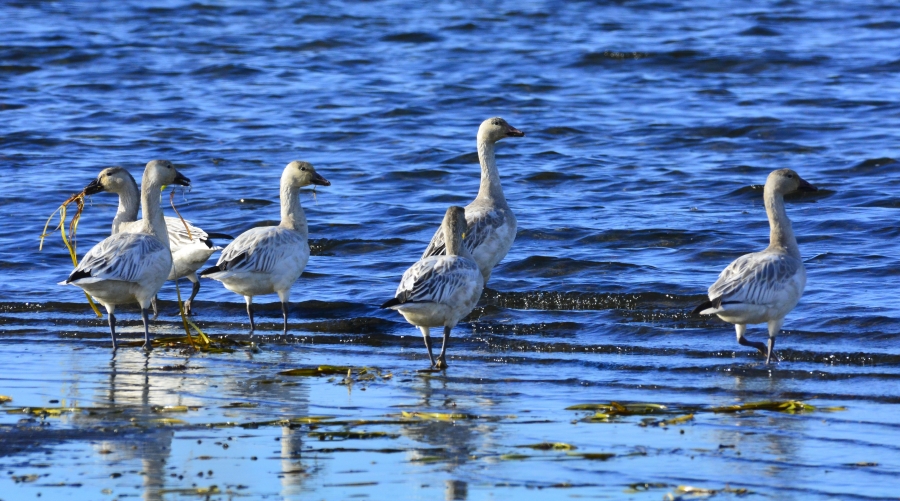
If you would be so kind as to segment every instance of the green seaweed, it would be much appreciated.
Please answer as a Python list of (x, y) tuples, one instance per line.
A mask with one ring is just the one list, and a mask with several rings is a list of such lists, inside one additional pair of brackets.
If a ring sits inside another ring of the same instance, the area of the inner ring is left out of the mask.
[(341, 440), (360, 439), (371, 439), (386, 438), (393, 439), (399, 437), (399, 434), (392, 434), (385, 432), (367, 432), (345, 431), (329, 431), (325, 432), (309, 432), (309, 438), (315, 438), (321, 441), (326, 440), (333, 440), (337, 439)]
[(766, 401), (752, 402), (728, 406), (711, 407), (707, 411), (715, 413), (731, 413), (760, 410), (765, 410), (781, 412), (793, 414), (798, 413), (815, 411), (817, 407), (798, 401), (789, 400), (791, 401)]
[(520, 448), (529, 448), (537, 450), (564, 450), (568, 451), (577, 449), (577, 447), (570, 444), (565, 443), (561, 442), (544, 442), (540, 443), (520, 445), (515, 446), (513, 447)]

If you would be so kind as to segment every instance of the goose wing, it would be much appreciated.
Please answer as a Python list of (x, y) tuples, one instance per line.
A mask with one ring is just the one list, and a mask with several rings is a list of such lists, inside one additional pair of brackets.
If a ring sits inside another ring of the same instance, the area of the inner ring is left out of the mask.
[(161, 274), (168, 276), (172, 263), (170, 251), (156, 238), (151, 235), (142, 233), (119, 233), (105, 239), (90, 249), (65, 283), (91, 278), (95, 280), (113, 280), (131, 282), (142, 282), (146, 277)]
[(417, 262), (404, 273), (395, 295), (396, 304), (412, 302), (429, 302), (442, 303), (460, 289), (466, 287), (474, 286), (481, 277), (478, 267), (472, 260), (455, 256), (441, 256), (423, 259)]
[(289, 260), (301, 259), (306, 247), (306, 241), (296, 232), (277, 227), (258, 227), (247, 231), (240, 235), (223, 250), (214, 271), (244, 271), (268, 273), (276, 271), (279, 265)]
[[(490, 236), (506, 223), (503, 214), (494, 209), (482, 209), (466, 207), (465, 211), (468, 228), (466, 232), (463, 244), (470, 253), (474, 255), (475, 249), (486, 242)], [(444, 255), (445, 250), (445, 243), (442, 229), (439, 227), (423, 254), (422, 259), (432, 256)]]
[(721, 272), (718, 279), (708, 290), (709, 299), (717, 306), (722, 303), (745, 303), (759, 305), (768, 305), (778, 301), (779, 297), (794, 279), (797, 273), (803, 265), (801, 261), (788, 255), (764, 252), (743, 255), (733, 262)]
[(186, 220), (187, 227), (190, 231), (190, 236), (180, 218), (166, 217), (165, 219), (171, 250), (174, 252), (182, 248), (199, 244), (212, 249), (214, 246), (205, 231), (195, 226), (189, 221)]

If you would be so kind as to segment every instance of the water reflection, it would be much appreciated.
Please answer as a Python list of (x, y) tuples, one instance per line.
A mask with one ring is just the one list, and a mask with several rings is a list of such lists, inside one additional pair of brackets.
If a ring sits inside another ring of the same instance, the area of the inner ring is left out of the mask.
[[(401, 428), (401, 433), (409, 438), (429, 445), (429, 451), (414, 451), (409, 453), (409, 460), (418, 461), (431, 457), (438, 457), (443, 460), (437, 463), (438, 467), (447, 471), (452, 471), (471, 460), (476, 451), (486, 443), (496, 426), (475, 420), (460, 419), (451, 421), (447, 420), (424, 420), (420, 423), (406, 425)], [(428, 412), (479, 414), (479, 410), (459, 407), (454, 397), (459, 392), (452, 387), (446, 377), (420, 377), (413, 389), (419, 394), (420, 400), (415, 409)], [(465, 496), (466, 489), (465, 484), (447, 486), (447, 496)], [(455, 497), (447, 499), (465, 499)]]
[[(742, 461), (731, 470), (734, 474), (771, 477), (781, 477), (788, 471), (793, 469), (783, 467), (776, 463), (783, 463), (787, 466), (802, 462), (802, 441), (808, 429), (808, 420), (802, 416), (776, 412), (758, 411), (721, 416), (732, 427), (714, 430), (712, 439), (719, 443), (720, 451), (727, 455), (733, 454), (745, 457), (761, 458), (763, 462), (750, 462)], [(729, 394), (734, 396), (724, 404), (743, 403), (764, 400), (775, 400), (792, 391), (795, 381), (778, 377), (776, 372), (767, 375), (733, 375)], [(786, 484), (791, 482), (791, 478), (782, 478)], [(754, 473), (747, 469), (760, 468)], [(727, 385), (723, 385), (723, 389), (729, 389)]]
[(302, 461), (302, 450), (303, 442), (302, 437), (305, 432), (287, 426), (281, 428), (282, 432), (281, 439), (281, 473), (279, 476), (281, 480), (282, 490), (282, 495), (287, 497), (300, 495), (305, 480), (308, 475), (307, 470)]
[[(143, 499), (150, 501), (163, 500), (161, 491), (166, 485), (166, 465), (171, 453), (174, 431), (164, 428), (144, 428), (135, 433), (129, 433), (119, 440), (112, 439), (99, 442), (93, 446), (94, 451), (103, 459), (110, 471), (110, 476), (114, 478), (122, 473), (115, 469), (122, 468), (131, 460), (138, 459), (142, 463), (141, 475), (143, 479)], [(165, 392), (154, 393), (155, 402), (151, 400), (151, 378), (156, 389), (162, 390), (172, 385), (172, 378), (152, 378), (150, 368), (151, 355), (140, 351), (121, 351), (112, 354), (109, 364), (109, 373), (104, 398), (110, 405), (133, 406), (139, 407), (135, 419), (142, 421), (151, 418), (153, 405), (167, 405), (170, 400)], [(115, 434), (121, 430), (114, 430)]]
[(445, 483), (445, 501), (459, 501), (467, 499), (468, 491), (468, 485), (466, 482), (458, 480), (447, 480)]

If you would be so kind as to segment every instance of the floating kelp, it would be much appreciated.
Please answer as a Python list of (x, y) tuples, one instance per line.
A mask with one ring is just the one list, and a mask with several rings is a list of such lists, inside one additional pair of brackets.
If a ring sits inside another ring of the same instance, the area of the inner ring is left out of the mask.
[(567, 407), (566, 410), (583, 411), (595, 411), (594, 415), (583, 419), (587, 422), (609, 422), (614, 418), (624, 416), (662, 414), (689, 413), (665, 420), (644, 419), (639, 425), (644, 426), (666, 426), (683, 424), (694, 419), (695, 414), (701, 412), (724, 413), (735, 413), (748, 411), (767, 410), (794, 414), (798, 413), (818, 411), (831, 412), (846, 410), (846, 407), (824, 407), (820, 408), (798, 401), (789, 401), (767, 401), (753, 402), (728, 406), (720, 406), (703, 408), (696, 406), (680, 406), (673, 408), (659, 404), (639, 403), (621, 404), (617, 402), (612, 402), (608, 404), (580, 404)]
[[(193, 339), (188, 335), (182, 336), (170, 336), (155, 338), (151, 340), (153, 347), (158, 348), (183, 349), (194, 350), (206, 353), (233, 353), (236, 349), (250, 344), (250, 342), (234, 340), (223, 337), (214, 340), (205, 336), (204, 333), (200, 343), (194, 343)], [(126, 342), (123, 345), (139, 347), (144, 341)], [(192, 324), (190, 320), (187, 321)]]
[(412, 418), (422, 420), (447, 421), (466, 420), (477, 419), (478, 416), (462, 413), (447, 413), (425, 412), (412, 412), (402, 411), (401, 415), (405, 418)]
[(717, 413), (731, 413), (760, 410), (765, 410), (796, 414), (794, 413), (811, 412), (818, 410), (814, 406), (798, 401), (764, 401), (747, 403), (728, 406), (723, 406), (710, 408), (706, 411)]
[(324, 365), (313, 368), (298, 368), (279, 372), (278, 375), (283, 376), (316, 377), (326, 375), (345, 374), (352, 369), (349, 367), (343, 367), (337, 366)]
[(420, 423), (421, 419), (408, 419), (402, 418), (400, 419), (362, 419), (329, 421), (326, 425), (336, 425), (350, 427), (368, 425), (406, 425)]
[(188, 423), (180, 419), (172, 418), (160, 418), (156, 419), (149, 420), (149, 423), (154, 424), (171, 426), (172, 425), (187, 425)]
[(612, 402), (608, 404), (581, 404), (568, 407), (565, 410), (585, 410), (598, 411), (603, 414), (628, 416), (626, 415), (641, 415), (663, 413), (669, 412), (666, 405), (646, 403), (637, 403), (621, 404), (617, 402)]
[(581, 459), (592, 460), (605, 461), (612, 458), (617, 455), (613, 453), (582, 453), (568, 452), (566, 456), (581, 458)]
[(578, 449), (577, 447), (570, 444), (559, 442), (554, 443), (550, 442), (541, 442), (543, 443), (528, 444), (515, 446), (513, 447), (520, 448), (529, 448), (537, 450), (564, 450), (569, 451)]
[(752, 492), (745, 488), (732, 488), (728, 486), (720, 489), (710, 489), (679, 485), (672, 493), (668, 493), (663, 497), (664, 501), (675, 501), (687, 499), (694, 499), (700, 497), (709, 497), (717, 494), (724, 493), (734, 494), (738, 496), (743, 496)]
[(29, 414), (39, 416), (50, 416), (54, 417), (66, 414), (78, 413), (87, 411), (89, 408), (75, 407), (25, 407), (21, 408), (5, 409), (6, 414)]
[(500, 460), (508, 461), (521, 460), (525, 460), (531, 458), (532, 456), (520, 454), (516, 454), (504, 454), (499, 456)]
[(656, 426), (663, 427), (673, 425), (677, 425), (684, 424), (694, 419), (694, 414), (690, 414), (686, 415), (680, 416), (674, 418), (663, 420), (657, 420), (650, 418), (645, 418), (640, 424), (640, 426)]
[(226, 405), (219, 407), (222, 408), (255, 408), (260, 405), (256, 403), (242, 402), (233, 402)]
[(629, 484), (628, 488), (624, 492), (629, 494), (634, 493), (648, 492), (649, 490), (654, 489), (666, 488), (669, 487), (669, 484), (656, 482), (658, 483), (637, 483)]
[(157, 413), (167, 413), (174, 412), (185, 413), (191, 411), (197, 411), (202, 407), (194, 406), (155, 406), (151, 408), (152, 412)]
[(0, 395), (0, 404), (4, 404), (12, 401), (13, 400), (12, 397), (7, 396), (3, 395)]
[(392, 434), (385, 432), (366, 432), (344, 431), (332, 431), (327, 432), (310, 432), (308, 437), (317, 439), (321, 441), (326, 440), (370, 439), (384, 438), (393, 439), (399, 437), (399, 434)]
[(184, 488), (162, 489), (158, 491), (161, 494), (172, 494), (185, 495), (208, 496), (223, 493), (216, 485), (212, 485), (206, 488), (197, 487), (195, 488)]

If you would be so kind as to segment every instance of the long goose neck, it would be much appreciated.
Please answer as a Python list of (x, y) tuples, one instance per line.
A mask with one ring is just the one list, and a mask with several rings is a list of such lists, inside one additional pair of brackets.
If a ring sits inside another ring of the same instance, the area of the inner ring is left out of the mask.
[(157, 237), (168, 249), (169, 246), (169, 240), (164, 217), (160, 204), (161, 190), (162, 184), (152, 180), (145, 174), (142, 179), (141, 192), (141, 198), (142, 220), (144, 224), (145, 230)]
[(481, 167), (481, 179), (479, 192), (477, 198), (491, 200), (501, 203), (506, 203), (505, 197), (502, 189), (498, 170), (496, 165), (495, 150), (495, 142), (478, 136), (477, 146), (479, 159)]
[(297, 232), (306, 238), (308, 235), (307, 220), (299, 199), (300, 187), (294, 187), (287, 179), (282, 178), (280, 189), (281, 219), (280, 226)]
[(769, 250), (783, 250), (799, 260), (801, 257), (798, 245), (794, 234), (792, 228), (791, 222), (787, 216), (784, 205), (783, 195), (767, 189), (764, 195), (764, 200), (768, 219), (770, 226), (770, 239)]
[(119, 204), (112, 225), (112, 234), (118, 233), (122, 224), (137, 221), (138, 212), (141, 202), (141, 196), (137, 184), (129, 174), (126, 179), (123, 189), (118, 193), (119, 199)]
[(445, 223), (443, 227), (445, 246), (445, 254), (448, 256), (456, 256), (460, 255), (462, 240), (459, 229), (457, 228), (455, 224)]

